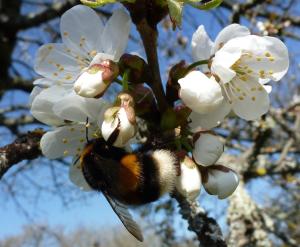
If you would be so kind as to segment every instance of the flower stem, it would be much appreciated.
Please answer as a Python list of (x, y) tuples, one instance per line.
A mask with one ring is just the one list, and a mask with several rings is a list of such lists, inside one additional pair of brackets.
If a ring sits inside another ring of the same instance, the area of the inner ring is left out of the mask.
[(186, 74), (198, 66), (206, 64), (210, 63), (209, 62), (209, 60), (202, 60), (198, 61), (189, 65), (186, 69)]
[(149, 85), (153, 91), (157, 101), (159, 109), (161, 113), (165, 112), (168, 106), (164, 92), (160, 75), (160, 71), (157, 52), (157, 36), (158, 36), (156, 28), (150, 26), (145, 19), (144, 19), (137, 24), (137, 28), (141, 36), (146, 54), (150, 72), (151, 77), (149, 81)]
[(128, 91), (129, 87), (128, 86), (128, 80), (129, 72), (130, 72), (127, 68), (127, 71), (126, 69), (123, 75), (122, 82), (123, 91)]

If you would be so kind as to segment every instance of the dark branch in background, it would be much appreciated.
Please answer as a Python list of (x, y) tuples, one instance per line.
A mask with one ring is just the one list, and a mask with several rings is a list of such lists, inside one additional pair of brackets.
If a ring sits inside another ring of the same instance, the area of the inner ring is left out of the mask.
[(224, 239), (220, 228), (216, 221), (212, 218), (207, 216), (207, 215), (200, 207), (197, 202), (190, 202), (184, 197), (177, 193), (173, 196), (177, 201), (179, 205), (181, 214), (183, 218), (187, 220), (189, 225), (189, 230), (193, 231), (196, 234), (201, 246), (216, 247), (226, 247), (227, 245)]
[(0, 26), (1, 29), (8, 29), (16, 31), (33, 27), (35, 27), (41, 24), (56, 18), (61, 15), (67, 10), (75, 5), (80, 3), (80, 1), (78, 0), (69, 0), (64, 3), (60, 3), (58, 2), (51, 5), (51, 6), (47, 8), (43, 11), (32, 16), (21, 16), (23, 15), (12, 17), (10, 16), (5, 13), (1, 13)]
[(20, 137), (16, 139), (13, 143), (0, 148), (0, 180), (4, 174), (14, 165), (23, 160), (31, 160), (36, 158), (41, 155), (39, 143), (41, 138), (44, 133), (42, 130), (36, 130)]
[(133, 4), (125, 4), (125, 7), (129, 10), (132, 19), (135, 24), (140, 35), (142, 39), (145, 51), (147, 58), (148, 66), (151, 77), (148, 81), (149, 85), (153, 91), (157, 101), (159, 109), (161, 113), (165, 112), (168, 106), (164, 92), (161, 79), (160, 72), (157, 50), (157, 39), (158, 35), (157, 28), (157, 24), (164, 18), (167, 13), (167, 9), (156, 6), (148, 0), (140, 0)]

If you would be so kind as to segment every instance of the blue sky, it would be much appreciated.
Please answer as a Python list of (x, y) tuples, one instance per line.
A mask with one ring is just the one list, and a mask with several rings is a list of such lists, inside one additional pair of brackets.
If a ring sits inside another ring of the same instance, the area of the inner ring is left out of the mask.
[[(17, 197), (20, 203), (30, 214), (28, 219), (19, 209), (14, 201), (8, 198), (6, 188), (0, 184), (0, 195), (1, 199), (0, 210), (0, 216), (1, 220), (0, 229), (0, 239), (20, 232), (24, 225), (34, 223), (41, 224), (46, 223), (52, 226), (59, 225), (64, 225), (68, 231), (79, 226), (98, 227), (105, 228), (121, 224), (102, 195), (95, 193), (87, 193), (84, 195), (85, 199), (81, 200), (83, 192), (74, 188), (70, 190), (72, 198), (78, 198), (67, 207), (62, 204), (60, 198), (49, 194), (45, 195), (41, 195), (40, 199), (36, 201), (34, 199), (38, 194), (35, 188), (25, 178), (20, 176), (16, 184), (20, 183), (16, 188), (20, 189), (19, 193), (22, 193), (22, 184), (26, 184), (26, 190), (23, 196)], [(203, 24), (213, 40), (221, 28), (210, 13), (196, 11), (190, 9), (184, 13), (186, 18), (192, 18), (194, 23), (194, 27)], [(52, 188), (51, 178), (49, 171), (43, 163), (46, 162), (42, 157), (33, 162), (33, 169), (26, 172), (26, 175), (30, 177), (39, 184), (47, 187)], [(227, 202), (218, 200), (214, 197), (208, 196), (202, 189), (201, 204), (215, 215), (221, 215)], [(188, 47), (185, 52), (180, 53), (172, 59), (167, 61), (164, 54), (159, 54), (161, 62), (161, 70), (164, 80), (166, 77), (166, 72), (171, 64), (173, 64), (179, 60), (178, 56), (191, 62), (190, 56), (189, 41), (188, 42)], [(160, 45), (168, 44), (170, 37), (173, 39), (181, 32), (190, 39), (195, 29), (183, 22), (183, 26), (181, 30), (177, 30), (176, 33), (172, 32), (162, 33), (160, 36)], [(20, 104), (26, 104), (28, 100), (27, 95), (21, 92), (15, 92), (6, 95), (0, 103), (0, 108), (9, 105), (12, 100)], [(249, 185), (259, 203), (264, 203), (264, 198), (261, 197), (261, 190), (268, 188), (268, 183), (258, 180)], [(69, 190), (73, 186), (69, 181), (67, 177), (67, 169), (62, 171), (60, 179), (61, 183), (60, 187), (62, 191)], [(34, 37), (39, 37), (43, 42), (47, 42), (48, 38), (39, 29), (32, 29), (25, 32), (25, 34)], [(143, 54), (143, 51), (134, 43), (130, 43), (127, 51)], [(13, 137), (5, 135), (0, 138), (0, 145), (11, 142)], [(6, 175), (7, 178), (17, 170), (21, 166), (15, 166)], [(225, 230), (225, 218), (221, 217), (219, 221)], [(134, 36), (138, 37), (135, 28), (132, 26), (132, 32)], [(22, 10), (26, 12), (30, 10), (29, 7)], [(35, 53), (36, 49), (32, 48), (30, 52)], [(51, 22), (56, 26), (58, 20)], [(23, 74), (29, 78), (33, 75)], [(296, 47), (291, 43), (292, 50)], [(178, 222), (180, 222), (180, 216), (178, 216)], [(32, 199), (27, 197), (33, 196)], [(226, 11), (223, 15), (226, 16)]]

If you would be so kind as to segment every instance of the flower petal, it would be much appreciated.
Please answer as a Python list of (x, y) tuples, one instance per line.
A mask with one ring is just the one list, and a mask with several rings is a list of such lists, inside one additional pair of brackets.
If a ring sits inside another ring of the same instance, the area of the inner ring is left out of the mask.
[(32, 103), (38, 94), (40, 94), (44, 89), (42, 87), (38, 86), (34, 86), (30, 94), (28, 102), (29, 106), (33, 105), (32, 104)]
[(69, 178), (72, 183), (80, 188), (81, 190), (86, 191), (92, 191), (92, 189), (88, 184), (85, 179), (83, 174), (79, 160), (76, 163), (71, 165), (69, 171)]
[(105, 26), (101, 37), (101, 41), (103, 52), (114, 56), (114, 61), (118, 61), (121, 56), (124, 52), (127, 45), (129, 36), (131, 21), (129, 15), (124, 11), (120, 9), (119, 9), (115, 11), (114, 12), (112, 16), (111, 16)]
[[(42, 152), (47, 158), (52, 159), (69, 156), (79, 156), (83, 149), (86, 144), (86, 128), (85, 124), (77, 124), (75, 125), (71, 125), (67, 126), (59, 127), (52, 131), (50, 131), (43, 135), (40, 144)], [(93, 126), (92, 126), (88, 130), (89, 137), (91, 140), (96, 130)]]
[(194, 144), (193, 155), (193, 157), (197, 164), (205, 166), (209, 166), (215, 164), (220, 157), (224, 151), (224, 145), (221, 141), (219, 137), (208, 133), (202, 133), (199, 138), (198, 138)]
[(247, 82), (242, 81), (235, 77), (234, 82), (237, 82), (241, 90), (235, 97), (233, 101), (232, 108), (235, 114), (242, 118), (246, 120), (253, 120), (257, 119), (267, 112), (269, 109), (270, 102), (268, 93), (265, 89), (255, 78), (250, 78)]
[(34, 68), (37, 73), (51, 80), (66, 83), (72, 83), (76, 79), (79, 74), (81, 70), (80, 65), (76, 59), (71, 55), (70, 50), (66, 48), (63, 44), (47, 44), (40, 47), (37, 54), (35, 62), (35, 66)]
[(181, 174), (177, 177), (175, 185), (176, 188), (179, 193), (191, 200), (194, 200), (199, 196), (201, 187), (201, 175), (195, 163), (190, 158), (186, 156), (184, 160), (180, 163)]
[(226, 115), (230, 112), (231, 108), (229, 104), (224, 99), (222, 104), (216, 109), (213, 111), (206, 114), (201, 114), (194, 112), (191, 113), (190, 118), (191, 122), (189, 125), (190, 127), (192, 132), (196, 132), (203, 128), (206, 129), (210, 129), (215, 127), (221, 123), (224, 119)]
[(31, 107), (31, 112), (34, 117), (41, 122), (50, 125), (56, 126), (60, 125), (64, 123), (64, 119), (61, 118), (54, 113), (52, 109), (54, 104), (61, 99), (66, 95), (71, 92), (71, 87), (53, 86), (52, 87), (45, 89), (36, 96), (33, 100)]
[(213, 53), (216, 53), (225, 43), (234, 38), (244, 36), (250, 35), (250, 32), (248, 28), (244, 26), (237, 24), (231, 24), (220, 31), (215, 40), (214, 46)]
[(221, 87), (219, 85), (215, 80), (214, 77), (208, 78), (206, 75), (199, 71), (192, 71), (187, 75), (183, 78), (181, 78), (178, 82), (180, 85), (180, 97), (185, 104), (187, 106), (197, 113), (204, 114), (212, 111), (219, 107), (223, 99)]
[[(124, 147), (130, 139), (134, 137), (136, 133), (136, 129), (135, 125), (131, 124), (128, 118), (125, 110), (124, 107), (121, 107), (114, 116), (111, 117), (104, 120), (101, 127), (102, 134), (103, 138), (107, 141), (111, 136), (114, 132), (118, 134), (117, 135), (116, 139), (113, 144), (113, 146), (118, 147)], [(108, 111), (112, 110), (115, 111), (111, 107)], [(105, 115), (108, 115), (106, 111)], [(117, 107), (112, 107), (115, 108)]]
[(95, 11), (88, 7), (83, 5), (77, 5), (67, 11), (62, 15), (60, 25), (61, 34), (63, 42), (66, 46), (85, 58), (91, 58), (91, 54), (101, 51), (101, 36), (104, 28), (101, 20)]
[(58, 101), (54, 104), (53, 109), (56, 115), (63, 119), (76, 122), (81, 122), (85, 123), (88, 116), (90, 122), (96, 122), (101, 115), (103, 120), (103, 115), (108, 106), (109, 106), (107, 102), (102, 99), (86, 98), (78, 95), (73, 91), (62, 99)]
[(221, 81), (221, 82), (226, 83), (236, 76), (236, 72), (235, 71), (231, 69), (231, 67), (234, 63), (240, 59), (241, 55), (242, 54), (240, 50), (235, 49), (231, 49), (230, 51), (226, 49), (226, 50), (222, 48), (215, 55), (215, 56), (212, 61), (211, 69), (212, 73), (218, 76)]
[(242, 55), (240, 63), (241, 67), (247, 67), (247, 70), (251, 71), (250, 75), (258, 77), (262, 79), (271, 79), (277, 81), (281, 79), (286, 73), (288, 69), (289, 65), (289, 59), (288, 52), (287, 48), (283, 42), (277, 38), (273, 37), (266, 36), (262, 37), (254, 35), (248, 35), (250, 36), (236, 38), (231, 40), (221, 49), (228, 52), (232, 52), (234, 50), (238, 51), (242, 51)]
[(92, 98), (102, 94), (106, 89), (109, 84), (104, 83), (102, 77), (102, 75), (103, 71), (99, 71), (95, 73), (83, 72), (75, 82), (74, 85), (74, 89), (77, 94), (83, 97)]
[(231, 195), (235, 190), (239, 184), (239, 180), (238, 176), (233, 170), (221, 165), (217, 165), (208, 168), (208, 174), (207, 181), (204, 182), (203, 185), (205, 189), (208, 193), (213, 195), (217, 195), (219, 199), (224, 199)]
[(207, 34), (203, 25), (201, 25), (201, 27), (200, 25), (194, 34), (193, 33), (191, 45), (192, 49), (192, 54), (194, 61), (197, 61), (209, 59), (212, 54), (212, 51), (213, 43)]

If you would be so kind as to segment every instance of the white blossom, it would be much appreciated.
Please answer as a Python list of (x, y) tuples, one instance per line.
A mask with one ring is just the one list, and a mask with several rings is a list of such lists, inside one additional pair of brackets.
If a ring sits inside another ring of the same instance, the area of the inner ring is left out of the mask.
[(175, 185), (177, 191), (184, 196), (191, 200), (194, 200), (199, 196), (201, 188), (201, 175), (198, 169), (196, 164), (189, 157), (185, 156), (185, 157), (180, 163), (180, 168), (181, 174), (177, 178)]
[(101, 129), (103, 138), (111, 144), (117, 147), (124, 147), (128, 142), (131, 139), (135, 136), (136, 132), (136, 118), (134, 106), (135, 105), (133, 97), (129, 93), (121, 92), (117, 97), (113, 107), (107, 109), (104, 115), (104, 120)]
[(33, 98), (31, 110), (33, 116), (43, 123), (53, 126), (55, 130), (48, 131), (41, 139), (40, 145), (43, 154), (48, 158), (53, 159), (68, 156), (78, 156), (86, 144), (86, 119), (88, 118), (89, 122), (88, 131), (88, 138), (90, 139), (95, 138), (95, 134), (99, 133), (99, 123), (102, 123), (105, 110), (110, 106), (103, 99), (91, 99), (82, 97), (76, 94), (67, 86), (52, 86), (43, 90)]
[[(268, 111), (269, 107), (269, 98), (268, 94), (271, 90), (270, 86), (265, 84), (271, 80), (278, 81), (286, 74), (289, 65), (288, 52), (286, 47), (283, 42), (276, 38), (267, 36), (262, 37), (254, 35), (250, 35), (250, 31), (245, 27), (238, 24), (232, 24), (223, 29), (218, 35), (214, 43), (212, 42), (205, 31), (203, 26), (200, 26), (193, 36), (192, 41), (192, 47), (193, 55), (195, 60), (210, 60), (208, 66), (200, 66), (211, 76), (206, 79), (199, 80), (199, 85), (195, 84), (194, 80), (191, 80), (190, 85), (185, 85), (184, 88), (195, 95), (204, 95), (208, 88), (200, 86), (202, 82), (208, 83), (208, 79), (213, 85), (217, 81), (221, 89), (223, 98), (222, 103), (213, 109), (206, 112), (198, 106), (199, 110), (195, 109), (195, 105), (201, 104), (202, 99), (196, 103), (191, 104), (182, 99), (193, 111), (191, 117), (192, 123), (191, 127), (196, 130), (199, 125), (204, 128), (211, 128), (217, 126), (231, 110), (240, 117), (246, 120), (255, 120)], [(211, 97), (210, 102), (214, 102), (215, 93), (206, 94)], [(196, 93), (197, 90), (203, 90), (203, 93)], [(209, 99), (205, 99), (205, 103), (210, 101)], [(206, 108), (204, 104), (201, 108)]]
[(214, 110), (219, 107), (223, 100), (222, 92), (220, 87), (218, 83), (212, 79), (210, 79), (205, 75), (199, 71), (192, 71), (183, 78), (177, 81), (180, 85), (180, 97), (186, 105), (194, 111), (201, 114), (205, 114), (210, 112)]
[(215, 164), (222, 154), (224, 150), (224, 145), (221, 141), (219, 137), (208, 133), (201, 133), (198, 139), (195, 141), (193, 151), (193, 157), (197, 164), (204, 166), (210, 166), (214, 164)]
[[(76, 91), (81, 95), (87, 97), (95, 97), (101, 95), (106, 89), (116, 72), (115, 67), (111, 68), (105, 68), (108, 62), (118, 62), (127, 45), (130, 28), (130, 18), (123, 10), (116, 10), (104, 26), (101, 20), (93, 9), (83, 5), (77, 5), (64, 13), (61, 18), (60, 27), (63, 44), (48, 44), (44, 45), (39, 49), (35, 63), (35, 69), (37, 73), (52, 81), (53, 85), (57, 82), (71, 85), (76, 84)], [(108, 69), (112, 69), (111, 75), (104, 78), (102, 72)], [(91, 67), (98, 65), (99, 73), (91, 73)], [(110, 81), (106, 81), (109, 77)]]
[(231, 169), (227, 167), (219, 165), (214, 165), (216, 166), (210, 166), (206, 171), (206, 177), (204, 181), (203, 180), (203, 185), (205, 189), (209, 194), (213, 195), (217, 195), (219, 199), (224, 199), (231, 195), (235, 190), (237, 187), (239, 183), (239, 178), (237, 174)]

